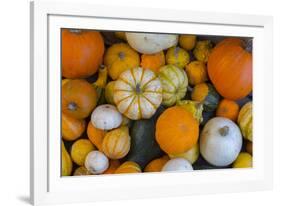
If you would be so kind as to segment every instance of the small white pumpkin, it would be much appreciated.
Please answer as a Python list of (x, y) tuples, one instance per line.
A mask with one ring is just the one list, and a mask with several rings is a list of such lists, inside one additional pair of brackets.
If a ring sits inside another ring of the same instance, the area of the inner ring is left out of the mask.
[(109, 104), (105, 104), (97, 107), (93, 112), (91, 116), (91, 121), (94, 126), (99, 129), (104, 130), (110, 130), (118, 127), (121, 125), (123, 118), (122, 119), (122, 114), (118, 112), (117, 108), (114, 106)]
[(93, 174), (100, 174), (104, 172), (109, 166), (109, 161), (108, 159), (102, 152), (98, 151), (93, 151), (89, 153), (88, 154), (85, 160), (85, 166), (89, 172), (90, 171)]
[(200, 152), (206, 161), (213, 165), (218, 166), (225, 166), (229, 165), (234, 162), (237, 157), (238, 156), (242, 146), (242, 136), (239, 127), (232, 121), (226, 118), (220, 117), (215, 117), (208, 121), (204, 127), (201, 133), (200, 138)]
[(145, 54), (151, 54), (156, 53), (168, 48), (176, 45), (178, 41), (178, 35), (172, 34), (163, 34), (143, 33), (138, 33), (126, 32), (126, 38), (130, 46), (139, 52)]
[(192, 171), (193, 169), (193, 168), (189, 161), (183, 158), (175, 158), (170, 160), (163, 166), (162, 171)]

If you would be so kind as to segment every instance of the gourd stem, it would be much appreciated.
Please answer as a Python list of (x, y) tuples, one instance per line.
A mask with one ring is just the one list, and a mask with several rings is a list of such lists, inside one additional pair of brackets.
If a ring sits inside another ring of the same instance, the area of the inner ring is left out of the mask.
[(225, 126), (219, 129), (219, 131), (220, 135), (223, 136), (227, 136), (229, 132), (229, 127), (227, 126)]
[(139, 94), (141, 93), (140, 83), (139, 85), (137, 82), (136, 87), (136, 93)]
[(80, 29), (69, 29), (70, 32), (78, 34), (82, 32), (82, 30)]
[(180, 48), (180, 47), (175, 47), (174, 54), (177, 59), (179, 54)]
[(124, 60), (125, 56), (125, 53), (123, 52), (119, 52), (118, 55), (121, 60)]
[(68, 110), (72, 111), (76, 111), (77, 107), (77, 104), (73, 102), (70, 102), (68, 105)]

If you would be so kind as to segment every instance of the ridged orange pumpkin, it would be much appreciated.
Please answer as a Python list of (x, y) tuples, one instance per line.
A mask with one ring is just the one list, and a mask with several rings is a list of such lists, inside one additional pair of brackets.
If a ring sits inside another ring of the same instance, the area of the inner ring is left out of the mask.
[(102, 147), (102, 149), (105, 155), (111, 159), (120, 159), (126, 156), (128, 153), (130, 149), (131, 138), (129, 135), (129, 131), (128, 127), (125, 126), (112, 130), (106, 134), (103, 140)]
[(64, 140), (71, 141), (75, 140), (81, 136), (85, 129), (86, 124), (84, 119), (77, 119), (63, 113), (62, 114), (61, 120), (62, 128), (62, 136)]
[(102, 151), (102, 144), (104, 137), (106, 133), (105, 131), (97, 128), (93, 126), (93, 124), (89, 121), (87, 129), (87, 134), (90, 141), (97, 147), (99, 151)]
[(97, 104), (97, 93), (93, 86), (85, 80), (79, 79), (75, 79), (77, 80), (70, 80), (63, 85), (62, 88), (62, 112), (70, 116), (78, 119), (82, 119), (88, 117)]
[(209, 57), (208, 62), (208, 71), (209, 77), (216, 89), (224, 98), (232, 100), (238, 100), (243, 98), (249, 94), (252, 90), (252, 54), (245, 49), (245, 43), (241, 39), (237, 38), (227, 38), (220, 42), (212, 51)]
[(110, 160), (109, 164), (109, 168), (102, 174), (114, 174), (116, 170), (120, 165), (120, 164), (119, 160)]
[(194, 118), (192, 113), (188, 111), (184, 108), (180, 106), (174, 106), (165, 110), (160, 116), (157, 121), (156, 126), (156, 139), (161, 149), (168, 154), (178, 154), (183, 153), (192, 148), (197, 142), (199, 134), (199, 122)]
[(145, 69), (149, 69), (157, 73), (161, 67), (165, 65), (165, 56), (163, 51), (153, 54), (142, 54), (141, 59), (141, 67)]
[(115, 174), (128, 173), (141, 173), (141, 169), (140, 167), (137, 163), (130, 161), (126, 161), (128, 162), (125, 162), (116, 169)]
[(224, 117), (229, 119), (235, 122), (237, 119), (239, 112), (239, 106), (236, 102), (231, 100), (224, 99), (221, 101), (220, 102), (216, 111), (216, 116), (220, 117)]
[(99, 66), (102, 62), (104, 51), (104, 42), (102, 37), (100, 33), (95, 31), (84, 30), (74, 29), (63, 29), (62, 32), (62, 76), (73, 79), (78, 78), (85, 78), (90, 76), (96, 73)]
[(160, 172), (165, 164), (169, 161), (169, 157), (166, 155), (162, 157), (157, 159), (152, 160), (149, 164), (145, 167), (144, 172)]

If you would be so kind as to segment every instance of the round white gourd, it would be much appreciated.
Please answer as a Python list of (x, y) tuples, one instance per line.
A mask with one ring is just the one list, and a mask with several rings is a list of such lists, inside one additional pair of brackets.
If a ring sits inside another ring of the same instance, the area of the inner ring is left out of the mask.
[(200, 152), (206, 161), (213, 165), (218, 166), (225, 166), (229, 165), (235, 161), (240, 152), (242, 145), (242, 136), (239, 127), (232, 121), (226, 118), (220, 117), (215, 117), (208, 121), (204, 127), (201, 133), (200, 138)]
[(89, 172), (90, 171), (93, 174), (100, 174), (104, 172), (109, 166), (109, 161), (107, 157), (101, 152), (97, 151), (93, 151), (89, 153), (88, 154), (85, 160), (85, 166)]
[(97, 107), (92, 113), (91, 117), (91, 121), (94, 126), (99, 129), (106, 130), (110, 130), (116, 128), (120, 126), (122, 122), (122, 115), (117, 109), (115, 106), (109, 104), (105, 104)]
[(151, 54), (156, 53), (173, 46), (177, 44), (178, 40), (178, 35), (170, 34), (162, 34), (144, 33), (140, 33), (126, 32), (126, 38), (130, 46), (139, 52), (145, 54)]
[(191, 166), (190, 162), (183, 158), (175, 158), (170, 160), (163, 166), (162, 171), (192, 171), (193, 169), (192, 164)]

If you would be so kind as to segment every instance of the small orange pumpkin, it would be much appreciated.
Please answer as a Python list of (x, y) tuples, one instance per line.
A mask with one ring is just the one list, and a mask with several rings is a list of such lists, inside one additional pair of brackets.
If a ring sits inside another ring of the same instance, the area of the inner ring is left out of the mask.
[(238, 100), (243, 98), (249, 94), (252, 90), (252, 54), (246, 50), (245, 44), (241, 39), (237, 38), (227, 38), (220, 42), (212, 51), (209, 57), (208, 64), (208, 71), (209, 77), (216, 89), (224, 98), (232, 100)]
[(165, 65), (165, 56), (163, 51), (153, 54), (142, 54), (141, 59), (141, 67), (145, 69), (149, 69), (157, 73), (161, 67)]
[(61, 120), (62, 128), (62, 136), (64, 140), (71, 141), (75, 140), (80, 137), (85, 130), (85, 126), (86, 126), (85, 120), (81, 119), (77, 119), (63, 113), (62, 114)]
[(105, 131), (97, 128), (93, 126), (93, 124), (89, 121), (87, 129), (87, 134), (90, 141), (97, 147), (99, 151), (102, 151), (102, 144), (104, 137), (106, 133)]
[(141, 173), (141, 169), (139, 165), (136, 163), (132, 161), (129, 161), (125, 162), (116, 169), (115, 174), (130, 173)]
[(109, 164), (109, 168), (102, 174), (114, 174), (116, 170), (120, 165), (120, 164), (119, 160), (110, 160)]
[(160, 172), (165, 164), (169, 161), (169, 157), (166, 155), (162, 157), (157, 159), (152, 160), (149, 164), (145, 167), (144, 172)]
[(220, 117), (224, 117), (229, 119), (235, 122), (237, 119), (239, 112), (239, 106), (236, 102), (231, 100), (224, 99), (221, 101), (220, 102), (216, 111), (216, 116)]
[(78, 119), (82, 119), (88, 117), (97, 104), (97, 93), (93, 86), (85, 80), (79, 79), (75, 80), (70, 80), (63, 85), (62, 88), (62, 111), (66, 114), (70, 116)]
[(199, 122), (193, 117), (192, 113), (188, 111), (184, 108), (180, 106), (174, 106), (167, 109), (161, 114), (156, 123), (156, 139), (158, 143), (162, 150), (169, 154), (178, 154), (183, 153), (192, 148), (197, 142), (199, 134)]
[(104, 52), (104, 42), (102, 37), (100, 33), (95, 31), (84, 30), (74, 29), (63, 29), (62, 32), (62, 76), (73, 79), (78, 78), (85, 78), (90, 76), (96, 73), (100, 64), (101, 64)]
[(123, 43), (117, 43), (108, 48), (105, 54), (104, 60), (104, 64), (107, 66), (109, 75), (113, 80), (117, 79), (121, 73), (128, 69), (132, 69), (139, 66), (140, 62), (139, 54), (128, 45), (129, 44)]

